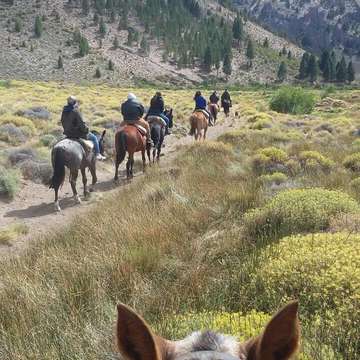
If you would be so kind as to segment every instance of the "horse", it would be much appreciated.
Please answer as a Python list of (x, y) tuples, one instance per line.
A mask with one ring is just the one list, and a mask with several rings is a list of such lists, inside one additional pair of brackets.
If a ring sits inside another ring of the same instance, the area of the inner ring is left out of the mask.
[[(155, 156), (157, 161), (161, 160), (160, 159), (161, 151), (165, 136), (166, 123), (161, 117), (153, 116), (148, 116), (147, 120), (150, 126), (150, 129), (151, 137), (153, 144), (152, 161), (154, 164), (155, 160)], [(147, 152), (149, 162), (151, 162), (150, 149), (148, 147)]]
[(126, 166), (127, 176), (127, 180), (133, 177), (134, 154), (137, 152), (141, 152), (142, 156), (143, 168), (143, 172), (145, 172), (146, 166), (146, 162), (145, 153), (147, 148), (146, 141), (146, 136), (142, 134), (136, 126), (131, 124), (126, 124), (121, 130), (116, 133), (115, 138), (116, 161), (115, 162), (115, 174), (114, 181), (118, 181), (118, 170), (120, 165), (124, 160), (127, 152), (128, 154), (128, 160)]
[(214, 103), (210, 103), (209, 102), (208, 107), (213, 119), (213, 125), (215, 125), (217, 118), (217, 117), (219, 110), (220, 110), (218, 105)]
[(225, 99), (223, 100), (222, 101), (222, 106), (224, 110), (224, 112), (226, 116), (227, 117), (228, 117), (230, 112), (231, 102), (230, 100)]
[(170, 130), (173, 126), (173, 109), (171, 108), (167, 108), (164, 112), (165, 116), (169, 119), (169, 128)]
[[(76, 185), (79, 170), (81, 171), (84, 190), (84, 197), (88, 196), (89, 192), (87, 188), (87, 184), (86, 169), (89, 168), (92, 178), (92, 187), (96, 184), (97, 180), (96, 169), (96, 156), (94, 151), (86, 151), (80, 141), (75, 139), (65, 138), (54, 145), (51, 154), (53, 170), (53, 176), (50, 182), (50, 188), (54, 189), (55, 193), (55, 201), (54, 203), (56, 211), (61, 211), (58, 194), (60, 186), (62, 185), (65, 179), (65, 167), (69, 168), (70, 172), (70, 178), (69, 180), (72, 188), (74, 200), (79, 204), (82, 202), (77, 192)], [(94, 132), (94, 134), (98, 137), (99, 141), (100, 153), (104, 156), (104, 138), (106, 133), (105, 129), (101, 135)]]
[(201, 140), (201, 138), (206, 139), (206, 135), (208, 128), (208, 119), (202, 111), (195, 111), (190, 117), (189, 121), (191, 127), (189, 135), (194, 136), (196, 141), (197, 140)]
[(118, 349), (123, 358), (130, 360), (146, 359), (157, 360), (274, 360), (289, 360), (296, 352), (299, 346), (300, 334), (298, 315), (298, 302), (294, 301), (288, 304), (272, 317), (260, 335), (241, 343), (234, 337), (210, 331), (198, 331), (179, 341), (170, 341), (154, 334), (150, 327), (135, 311), (123, 304), (117, 305), (117, 320), (116, 333)]

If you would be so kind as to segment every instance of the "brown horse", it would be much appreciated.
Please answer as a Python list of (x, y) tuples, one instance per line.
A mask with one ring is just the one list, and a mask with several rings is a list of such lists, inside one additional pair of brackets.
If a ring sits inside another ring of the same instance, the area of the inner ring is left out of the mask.
[(147, 323), (131, 309), (122, 304), (118, 305), (117, 337), (118, 347), (123, 358), (130, 360), (215, 360), (288, 360), (297, 351), (300, 335), (298, 316), (298, 302), (292, 302), (280, 310), (269, 322), (261, 334), (243, 343), (239, 343), (234, 337), (221, 334), (210, 331), (196, 332), (181, 341), (169, 341), (154, 334)]
[(208, 106), (210, 112), (213, 118), (213, 125), (215, 125), (216, 124), (217, 116), (220, 110), (218, 105), (214, 103), (209, 103)]
[(129, 179), (133, 177), (134, 154), (137, 152), (141, 152), (142, 156), (143, 167), (143, 171), (145, 172), (146, 164), (145, 151), (146, 153), (146, 137), (140, 133), (140, 130), (134, 125), (127, 125), (115, 134), (115, 140), (116, 159), (115, 168), (115, 176), (114, 180), (117, 181), (118, 179), (118, 170), (119, 166), (125, 158), (127, 152), (129, 156), (126, 166), (127, 174), (127, 178)]
[(208, 120), (204, 113), (200, 111), (195, 111), (190, 117), (189, 122), (190, 120), (190, 127), (191, 127), (190, 131), (190, 135), (195, 137), (195, 140), (201, 140), (201, 138), (206, 139), (206, 135), (208, 128)]

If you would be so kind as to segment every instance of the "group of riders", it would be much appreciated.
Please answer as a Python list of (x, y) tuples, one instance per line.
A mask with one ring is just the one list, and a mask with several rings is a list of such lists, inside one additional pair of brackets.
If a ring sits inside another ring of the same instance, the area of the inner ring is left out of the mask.
[[(155, 117), (162, 120), (166, 135), (169, 135), (173, 125), (172, 118), (172, 110), (165, 110), (165, 104), (163, 96), (160, 92), (156, 92), (150, 102), (150, 106), (145, 116), (145, 108), (134, 93), (129, 93), (126, 101), (121, 106), (121, 112), (123, 117), (123, 121), (120, 125), (119, 131), (127, 125), (133, 125), (143, 130), (148, 145), (151, 145), (151, 136), (149, 123), (146, 119)], [(67, 100), (67, 104), (63, 109), (61, 120), (65, 136), (70, 139), (74, 139), (78, 140), (86, 147), (82, 140), (90, 140), (93, 144), (95, 154), (97, 160), (105, 160), (106, 158), (100, 152), (99, 140), (95, 134), (90, 131), (84, 120), (79, 108), (79, 102), (76, 97), (70, 96)], [(214, 113), (210, 110), (212, 105), (220, 109), (219, 102), (221, 99), (221, 106), (227, 115), (232, 104), (230, 95), (227, 89), (223, 92), (220, 99), (216, 91), (211, 94), (208, 102), (199, 90), (194, 95), (195, 107), (194, 112), (202, 111), (207, 118), (210, 126), (214, 124)]]

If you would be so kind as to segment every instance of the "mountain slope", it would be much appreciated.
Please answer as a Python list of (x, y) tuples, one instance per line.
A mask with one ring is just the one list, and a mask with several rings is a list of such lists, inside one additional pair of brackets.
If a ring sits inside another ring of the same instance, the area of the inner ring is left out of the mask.
[[(278, 51), (285, 46), (294, 56), (302, 55), (302, 49), (250, 22), (246, 23), (245, 29), (255, 41), (260, 44), (269, 37), (270, 48), (265, 50), (260, 47), (251, 69), (246, 68), (245, 48), (233, 48), (233, 74), (228, 78), (220, 71), (203, 72), (200, 58), (190, 65), (179, 67), (179, 58), (167, 54), (169, 44), (145, 23), (146, 15), (139, 16), (138, 4), (151, 4), (157, 1), (130, 2), (125, 0), (118, 0), (120, 11), (115, 13), (107, 10), (99, 16), (105, 20), (106, 29), (103, 34), (99, 34), (99, 19), (95, 20), (97, 12), (91, 1), (88, 13), (84, 14), (82, 7), (83, 1), (77, 0), (64, 1), (56, 0), (51, 1), (31, 0), (0, 0), (0, 45), (2, 49), (0, 56), (0, 78), (14, 78), (40, 80), (95, 81), (96, 68), (99, 68), (101, 79), (115, 84), (130, 85), (140, 82), (165, 83), (176, 85), (189, 85), (217, 78), (221, 81), (233, 83), (270, 82), (275, 80), (278, 66), (283, 59), (278, 57)], [(201, 1), (201, 19), (214, 15), (223, 16), (231, 30), (231, 21), (236, 15), (213, 1)], [(73, 35), (78, 31), (88, 40), (91, 49), (89, 54), (84, 57), (78, 56), (79, 49)], [(41, 37), (34, 37), (35, 16), (40, 16), (44, 27)], [(290, 79), (296, 74), (298, 62), (296, 58), (288, 62)], [(199, 22), (199, 18), (187, 11), (187, 21), (191, 26)], [(130, 30), (140, 34), (140, 38), (129, 45), (128, 40)], [(140, 49), (140, 41), (144, 37), (149, 45), (146, 54)], [(58, 69), (58, 60), (61, 55), (63, 68)], [(159, 21), (165, 21), (164, 13), (159, 13)], [(109, 59), (114, 65), (114, 70), (109, 70)], [(114, 38), (117, 38), (119, 46), (114, 48)], [(119, 26), (123, 21), (127, 23)]]

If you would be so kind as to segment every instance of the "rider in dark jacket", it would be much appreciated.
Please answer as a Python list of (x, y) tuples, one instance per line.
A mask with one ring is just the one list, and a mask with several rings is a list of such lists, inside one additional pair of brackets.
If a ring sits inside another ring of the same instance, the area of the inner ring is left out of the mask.
[[(61, 122), (64, 130), (64, 134), (67, 138), (74, 139), (82, 139), (89, 140), (94, 143), (94, 148), (97, 160), (105, 160), (106, 158), (100, 154), (100, 148), (98, 138), (94, 134), (90, 132), (88, 127), (85, 122), (79, 110), (79, 105), (77, 100), (74, 96), (70, 96), (67, 100), (67, 104), (68, 105), (64, 106), (61, 118)], [(85, 145), (82, 143), (83, 147)]]
[(227, 101), (230, 105), (231, 103), (231, 98), (229, 93), (227, 89), (226, 88), (221, 97), (222, 107), (225, 101), (226, 102)]
[(166, 123), (166, 134), (169, 134), (169, 130), (168, 130), (170, 122), (169, 118), (164, 114), (165, 107), (164, 100), (161, 93), (157, 92), (153, 98), (152, 98), (150, 103), (150, 107), (146, 116), (146, 118), (149, 116), (157, 116), (162, 118)]
[(217, 105), (219, 101), (219, 96), (218, 96), (216, 91), (214, 91), (211, 95), (209, 99), (211, 104), (215, 104)]

